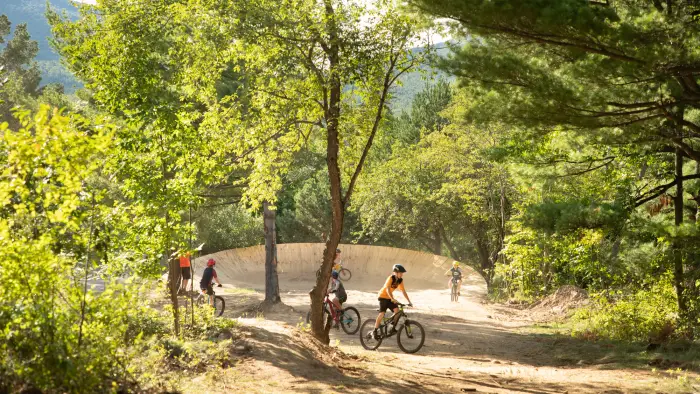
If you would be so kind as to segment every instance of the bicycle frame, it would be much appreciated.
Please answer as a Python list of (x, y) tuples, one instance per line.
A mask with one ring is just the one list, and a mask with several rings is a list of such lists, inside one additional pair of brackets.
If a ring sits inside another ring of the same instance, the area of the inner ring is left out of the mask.
[(338, 322), (339, 320), (339, 315), (336, 310), (336, 308), (332, 301), (330, 299), (329, 295), (327, 294), (324, 299), (324, 303), (328, 305), (329, 311), (334, 322)]
[(383, 338), (387, 338), (392, 336), (396, 334), (400, 329), (395, 330), (397, 331), (393, 333), (388, 333), (388, 329), (389, 325), (396, 315), (399, 315), (396, 319), (396, 324), (394, 327), (398, 326), (401, 319), (408, 319), (407, 315), (404, 311), (404, 304), (398, 304), (398, 309), (397, 313), (389, 317), (384, 317), (381, 324), (378, 329), (382, 332)]

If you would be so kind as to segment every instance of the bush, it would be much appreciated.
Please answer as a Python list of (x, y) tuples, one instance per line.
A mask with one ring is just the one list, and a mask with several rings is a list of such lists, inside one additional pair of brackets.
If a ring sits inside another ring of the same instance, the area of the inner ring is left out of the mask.
[(592, 305), (576, 312), (573, 317), (574, 327), (572, 331), (572, 335), (583, 338), (592, 339), (608, 339), (645, 342), (662, 342), (668, 340), (677, 324), (678, 313), (676, 296), (669, 274), (644, 289), (631, 294), (616, 294), (614, 298), (603, 295), (594, 296)]

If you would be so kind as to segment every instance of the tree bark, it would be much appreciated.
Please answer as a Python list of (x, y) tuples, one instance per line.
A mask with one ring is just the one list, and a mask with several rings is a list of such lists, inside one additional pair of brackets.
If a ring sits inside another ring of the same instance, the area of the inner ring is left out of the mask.
[(179, 304), (177, 294), (179, 287), (179, 280), (180, 270), (179, 263), (178, 259), (171, 256), (167, 256), (167, 251), (166, 256), (168, 260), (169, 264), (169, 278), (168, 282), (170, 293), (171, 303), (173, 307), (174, 330), (176, 336), (179, 336), (180, 331), (179, 318)]
[(267, 201), (263, 203), (264, 215), (265, 249), (266, 250), (265, 271), (265, 298), (264, 303), (270, 305), (281, 302), (277, 269), (277, 251), (276, 228), (276, 210), (270, 209), (270, 205)]
[[(683, 321), (687, 321), (688, 311), (685, 295), (684, 286), (684, 278), (682, 242), (677, 236), (673, 243), (674, 269), (674, 283), (676, 290), (680, 317)], [(683, 213), (684, 209), (683, 204), (683, 164), (684, 164), (682, 151), (678, 148), (676, 150), (675, 170), (677, 182), (676, 185), (676, 194), (674, 201), (675, 224), (678, 228), (683, 222)]]
[(433, 231), (434, 237), (433, 244), (434, 254), (438, 255), (442, 255), (442, 241), (441, 234), (438, 227)]
[(338, 162), (339, 144), (339, 130), (340, 110), (342, 87), (339, 75), (340, 71), (340, 55), (339, 40), (334, 10), (330, 0), (324, 0), (327, 23), (326, 27), (329, 41), (325, 50), (329, 60), (329, 97), (328, 106), (324, 114), (327, 122), (327, 166), (330, 184), (332, 218), (331, 229), (323, 256), (322, 264), (316, 274), (316, 283), (310, 293), (311, 305), (311, 329), (314, 336), (325, 344), (330, 342), (329, 333), (331, 325), (330, 319), (323, 323), (323, 301), (330, 278), (335, 251), (341, 239), (344, 219), (344, 205), (342, 195), (341, 175)]

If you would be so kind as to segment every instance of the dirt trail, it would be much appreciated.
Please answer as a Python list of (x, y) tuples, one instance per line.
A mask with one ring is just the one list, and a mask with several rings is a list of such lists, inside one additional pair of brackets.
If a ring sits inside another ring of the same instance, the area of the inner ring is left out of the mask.
[[(520, 311), (510, 314), (505, 307), (488, 305), (484, 300), (486, 290), (482, 279), (472, 271), (467, 274), (459, 303), (451, 303), (446, 278), (441, 279), (442, 269), (452, 261), (436, 259), (432, 272), (425, 270), (411, 277), (411, 268), (405, 278), (407, 291), (416, 308), (406, 310), (410, 317), (420, 322), (426, 330), (425, 346), (415, 355), (403, 354), (392, 337), (385, 341), (377, 351), (366, 351), (361, 346), (358, 335), (348, 336), (341, 330), (331, 332), (331, 344), (341, 352), (328, 355), (299, 330), (308, 310), (308, 292), (314, 284), (301, 278), (314, 278), (313, 274), (288, 269), (280, 276), (283, 304), (262, 315), (254, 311), (263, 298), (263, 282), (259, 264), (238, 264), (225, 278), (226, 316), (240, 319), (249, 332), (252, 351), (223, 379), (248, 392), (325, 392), (416, 393), (645, 393), (700, 392), (697, 374), (687, 373), (680, 384), (677, 375), (654, 371), (646, 364), (621, 364), (616, 351), (601, 344), (577, 340), (567, 336), (538, 334), (530, 329), (527, 313)], [(353, 279), (344, 283), (349, 295), (347, 305), (357, 307), (363, 320), (376, 318), (377, 290), (389, 273), (367, 264), (353, 271)], [(391, 267), (389, 256), (382, 266)]]
[[(303, 355), (308, 346), (301, 344), (297, 328), (308, 310), (308, 296), (305, 292), (287, 291), (283, 297), (285, 305), (263, 315), (251, 311), (262, 299), (262, 293), (232, 289), (224, 295), (231, 307), (225, 315), (232, 317), (244, 316), (240, 321), (262, 336), (269, 336), (270, 341), (261, 340), (256, 349), (261, 352), (241, 364), (239, 370), (252, 379), (246, 387), (251, 391), (268, 392), (311, 392), (438, 393), (465, 392), (500, 393), (614, 393), (694, 392), (700, 388), (679, 389), (674, 377), (651, 373), (651, 368), (610, 369), (612, 361), (606, 358), (603, 348), (592, 354), (586, 349), (580, 352), (582, 344), (572, 338), (523, 332), (523, 321), (503, 320), (482, 302), (481, 295), (472, 295), (468, 289), (458, 304), (450, 304), (448, 290), (425, 290), (411, 291), (409, 286), (409, 294), (416, 307), (408, 311), (409, 315), (423, 324), (427, 333), (426, 343), (418, 354), (410, 355), (402, 353), (392, 337), (375, 352), (362, 349), (358, 335), (352, 336), (332, 329), (331, 344), (350, 357), (324, 365), (310, 354)], [(350, 290), (348, 304), (359, 308), (363, 320), (376, 317), (376, 293)], [(275, 386), (266, 386), (268, 379), (273, 379)], [(585, 346), (597, 346), (586, 342)]]

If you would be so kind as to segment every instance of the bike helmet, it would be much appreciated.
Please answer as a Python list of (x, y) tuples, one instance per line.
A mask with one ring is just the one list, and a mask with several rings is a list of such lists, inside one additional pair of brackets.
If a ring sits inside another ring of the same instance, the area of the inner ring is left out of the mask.
[(213, 259), (209, 259), (207, 263), (207, 266), (210, 267), (215, 265), (216, 263), (217, 262)]
[(341, 251), (338, 247), (336, 250), (336, 253), (341, 253)]
[(453, 267), (459, 267), (459, 262), (455, 261), (453, 263)]
[(407, 272), (405, 268), (400, 264), (395, 264), (393, 267), (393, 271), (395, 272), (399, 272), (403, 273)]
[(337, 271), (333, 271), (332, 273), (332, 277), (335, 279), (339, 278), (337, 277), (339, 276)]

